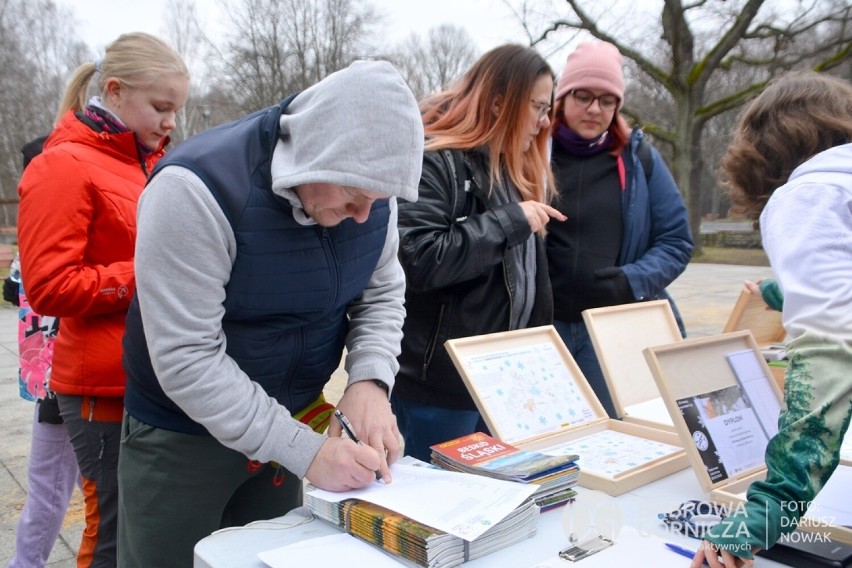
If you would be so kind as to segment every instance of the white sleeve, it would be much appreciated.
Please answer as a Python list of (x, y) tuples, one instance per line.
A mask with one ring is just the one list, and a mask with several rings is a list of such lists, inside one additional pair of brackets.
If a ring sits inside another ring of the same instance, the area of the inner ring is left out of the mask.
[(813, 331), (822, 335), (852, 339), (852, 279), (850, 275), (850, 252), (852, 248), (852, 187), (825, 183), (799, 183), (790, 184), (778, 189), (769, 200), (761, 217), (761, 228), (763, 244), (784, 297), (783, 319), (785, 327), (793, 339), (806, 331)]

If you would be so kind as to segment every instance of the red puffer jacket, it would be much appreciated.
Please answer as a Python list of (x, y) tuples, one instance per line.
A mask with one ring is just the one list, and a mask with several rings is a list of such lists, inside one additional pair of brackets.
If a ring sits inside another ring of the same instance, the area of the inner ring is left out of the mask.
[(18, 237), (23, 276), (29, 301), (37, 312), (62, 317), (62, 328), (56, 341), (50, 387), (61, 394), (123, 397), (125, 377), (121, 361), (125, 315), (135, 289), (134, 254), (136, 231), (136, 206), (149, 172), (164, 153), (162, 146), (141, 162), (133, 133), (114, 134), (94, 131), (69, 110), (45, 142), (44, 151), (28, 165), (19, 185)]

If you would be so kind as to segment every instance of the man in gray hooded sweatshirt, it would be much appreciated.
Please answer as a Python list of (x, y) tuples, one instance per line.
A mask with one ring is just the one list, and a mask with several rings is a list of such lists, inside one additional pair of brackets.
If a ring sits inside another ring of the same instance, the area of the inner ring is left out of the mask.
[[(194, 543), (220, 528), (278, 516), (301, 504), (301, 478), (329, 491), (366, 487), (380, 475), (386, 484), (392, 481), (388, 465), (399, 457), (399, 435), (388, 400), (396, 372), (404, 317), (404, 275), (397, 259), (397, 198), (416, 201), (422, 161), (423, 128), (415, 97), (389, 62), (357, 62), (274, 106), (204, 132), (180, 144), (158, 164), (139, 202), (135, 266), (137, 289), (128, 314), (123, 353), (127, 379), (122, 443), (119, 462), (119, 566), (191, 565)], [(338, 365), (345, 347), (348, 385), (337, 407), (349, 418), (364, 446), (355, 444), (333, 420), (326, 436), (306, 425), (327, 409), (321, 391)]]

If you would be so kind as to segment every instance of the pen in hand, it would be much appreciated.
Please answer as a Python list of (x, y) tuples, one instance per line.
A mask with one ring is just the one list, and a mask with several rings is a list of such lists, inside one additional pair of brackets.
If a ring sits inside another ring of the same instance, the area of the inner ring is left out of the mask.
[[(335, 409), (334, 414), (335, 417), (349, 438), (359, 445), (364, 445), (357, 436), (351, 424), (344, 414), (339, 409)], [(382, 476), (380, 471), (376, 469), (375, 474), (376, 480), (382, 480)]]

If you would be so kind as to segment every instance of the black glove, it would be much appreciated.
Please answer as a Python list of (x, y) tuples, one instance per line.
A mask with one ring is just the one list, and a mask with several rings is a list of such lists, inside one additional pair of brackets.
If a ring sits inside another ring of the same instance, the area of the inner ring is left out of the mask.
[(3, 299), (8, 302), (16, 306), (19, 306), (19, 283), (11, 279), (11, 277), (4, 278), (3, 291)]
[(38, 400), (38, 423), (61, 424), (64, 422), (61, 416), (57, 399), (55, 393), (48, 390), (46, 390), (45, 398)]
[(596, 281), (596, 286), (593, 294), (596, 301), (600, 306), (609, 306), (635, 302), (635, 300), (632, 290), (626, 276), (621, 268), (612, 266), (593, 271)]

